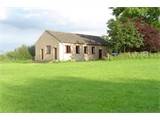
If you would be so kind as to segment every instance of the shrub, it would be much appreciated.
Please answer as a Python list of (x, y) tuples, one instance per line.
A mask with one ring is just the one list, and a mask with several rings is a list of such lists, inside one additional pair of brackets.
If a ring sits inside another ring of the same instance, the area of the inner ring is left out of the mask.
[(2, 62), (6, 61), (9, 61), (8, 57), (5, 55), (0, 55), (0, 61), (4, 61)]
[(32, 59), (34, 59), (35, 53), (35, 46), (33, 45), (31, 46), (29, 46), (28, 49), (29, 52), (32, 57)]
[(27, 46), (26, 45), (22, 45), (22, 46), (18, 48), (13, 51), (6, 53), (6, 56), (11, 60), (27, 60), (32, 59), (32, 57), (29, 51)]

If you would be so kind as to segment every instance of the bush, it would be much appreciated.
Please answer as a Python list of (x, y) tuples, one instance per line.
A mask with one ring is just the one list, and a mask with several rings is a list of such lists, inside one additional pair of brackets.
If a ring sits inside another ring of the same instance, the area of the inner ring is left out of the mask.
[(5, 55), (0, 55), (0, 61), (4, 61), (2, 62), (6, 61), (9, 61), (8, 57)]
[(33, 46), (29, 46), (23, 45), (19, 47), (13, 51), (7, 52), (6, 54), (0, 55), (0, 61), (3, 62), (10, 62), (8, 61), (17, 62), (24, 62), (22, 63), (26, 62), (30, 62), (34, 59), (35, 53), (35, 47)]
[(32, 56), (29, 51), (27, 46), (26, 45), (22, 45), (22, 46), (18, 48), (13, 51), (6, 53), (6, 57), (7, 56), (9, 60), (31, 60), (32, 58)]
[(28, 49), (29, 52), (32, 57), (32, 59), (34, 59), (35, 53), (35, 46), (33, 45), (31, 46), (29, 46)]

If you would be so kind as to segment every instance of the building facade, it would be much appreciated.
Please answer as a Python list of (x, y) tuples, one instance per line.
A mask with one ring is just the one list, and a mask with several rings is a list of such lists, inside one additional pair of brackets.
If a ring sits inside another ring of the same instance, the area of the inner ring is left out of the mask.
[(50, 31), (45, 31), (38, 40), (35, 45), (35, 60), (38, 61), (52, 61), (56, 60), (61, 61), (73, 60), (77, 61), (84, 60), (90, 60), (103, 59), (106, 57), (107, 53), (106, 43), (101, 37), (88, 35), (78, 34), (69, 33)]

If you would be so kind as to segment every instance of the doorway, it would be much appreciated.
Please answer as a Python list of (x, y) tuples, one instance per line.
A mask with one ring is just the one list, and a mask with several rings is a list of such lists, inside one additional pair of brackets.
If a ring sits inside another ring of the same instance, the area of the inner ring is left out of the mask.
[(43, 61), (44, 57), (44, 51), (45, 50), (41, 49), (41, 58)]
[(57, 60), (57, 48), (54, 48), (55, 54), (55, 60)]
[(99, 59), (102, 59), (102, 49), (99, 49)]

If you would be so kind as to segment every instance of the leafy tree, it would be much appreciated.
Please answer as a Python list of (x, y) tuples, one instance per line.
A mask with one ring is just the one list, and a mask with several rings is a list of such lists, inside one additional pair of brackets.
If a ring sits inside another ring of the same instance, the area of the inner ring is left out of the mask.
[(9, 59), (14, 60), (18, 59), (17, 58), (16, 56), (17, 56), (15, 51), (11, 51), (7, 53), (6, 54), (6, 55)]
[(138, 31), (143, 35), (144, 43), (144, 47), (142, 47), (142, 50), (153, 52), (154, 51), (160, 51), (160, 33), (158, 29), (156, 29), (152, 26), (148, 24), (141, 21), (136, 21), (136, 24), (135, 24)]
[(109, 38), (108, 43), (109, 43), (111, 47), (112, 45), (113, 50), (117, 52), (121, 52), (121, 51), (125, 52), (127, 48), (129, 50), (131, 48), (139, 48), (142, 44), (143, 46), (142, 38), (143, 37), (139, 34), (132, 21), (128, 20), (126, 22), (122, 22), (119, 20), (118, 19), (116, 20), (110, 19), (112, 20), (108, 21), (108, 25), (109, 31), (108, 29)]
[(33, 59), (35, 55), (35, 46), (33, 44), (32, 46), (28, 46), (28, 50), (32, 57)]
[(29, 52), (28, 47), (26, 45), (22, 45), (22, 46), (18, 48), (15, 50), (17, 54), (17, 58), (24, 59), (31, 59), (32, 58), (30, 53)]
[(113, 48), (113, 52), (114, 51), (118, 52), (120, 50), (121, 46), (121, 42), (123, 38), (121, 31), (121, 26), (120, 28), (121, 23), (120, 25), (119, 21), (114, 21), (116, 20), (112, 19), (108, 21), (108, 29), (109, 27), (108, 33), (109, 35), (107, 36), (109, 36), (107, 40), (107, 41), (110, 47), (111, 46)]
[(134, 24), (135, 23), (130, 20), (126, 21), (124, 24), (123, 22), (122, 30), (124, 41), (122, 44), (123, 50), (124, 53), (126, 50), (126, 49), (139, 48), (142, 46), (143, 46), (143, 39), (141, 35), (137, 30)]
[(129, 8), (123, 7), (119, 7), (117, 8), (111, 8), (113, 11), (113, 15), (115, 16), (115, 20), (113, 19), (109, 20), (108, 22), (108, 26), (109, 30), (108, 31), (109, 35), (109, 39), (108, 41), (111, 47), (112, 46), (114, 50), (115, 49), (125, 52), (127, 50), (134, 50), (138, 48), (138, 50), (158, 51), (160, 48), (160, 8), (152, 7), (154, 8), (144, 7), (137, 7)]
[(130, 19), (134, 20), (141, 19), (143, 21), (154, 26), (155, 27), (160, 29), (160, 23), (159, 19), (160, 15), (160, 8), (158, 7), (118, 7), (116, 8), (112, 8), (113, 12), (113, 16), (114, 15), (118, 18), (123, 20), (124, 19), (132, 18)]
[(22, 45), (22, 46), (18, 48), (13, 51), (9, 52), (6, 54), (9, 58), (9, 59), (16, 60), (23, 60), (32, 59), (31, 53), (30, 55), (27, 45), (26, 47), (26, 45)]

